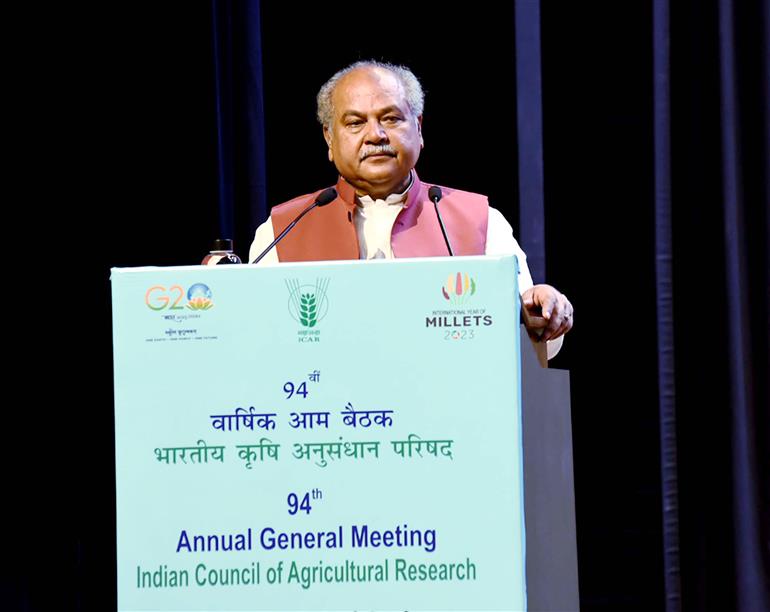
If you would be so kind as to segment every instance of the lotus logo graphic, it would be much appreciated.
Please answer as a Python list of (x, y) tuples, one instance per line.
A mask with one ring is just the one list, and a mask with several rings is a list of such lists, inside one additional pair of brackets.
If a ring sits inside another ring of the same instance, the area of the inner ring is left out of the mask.
[(312, 328), (327, 315), (329, 306), (326, 294), (330, 279), (317, 279), (315, 285), (306, 284), (301, 286), (298, 280), (287, 280), (286, 285), (289, 292), (288, 309), (292, 317), (304, 327)]
[(196, 311), (207, 310), (213, 307), (212, 293), (208, 286), (202, 283), (196, 283), (189, 288), (187, 294), (188, 302), (186, 306), (188, 309)]
[(459, 273), (450, 275), (446, 283), (442, 288), (442, 293), (444, 298), (454, 305), (463, 305), (476, 291), (476, 282), (466, 274)]

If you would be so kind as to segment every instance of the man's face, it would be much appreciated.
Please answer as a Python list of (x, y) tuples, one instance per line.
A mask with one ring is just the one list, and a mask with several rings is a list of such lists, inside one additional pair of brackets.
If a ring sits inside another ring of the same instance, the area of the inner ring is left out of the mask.
[(324, 127), (324, 136), (329, 147), (329, 159), (334, 162), (339, 172), (357, 191), (379, 198), (402, 191), (407, 185), (410, 171), (415, 165), (423, 145), (421, 133), (421, 117), (414, 117), (407, 103), (403, 86), (397, 77), (387, 70), (374, 68), (365, 68), (352, 71), (341, 79), (335, 88), (332, 96), (334, 115), (331, 129)]

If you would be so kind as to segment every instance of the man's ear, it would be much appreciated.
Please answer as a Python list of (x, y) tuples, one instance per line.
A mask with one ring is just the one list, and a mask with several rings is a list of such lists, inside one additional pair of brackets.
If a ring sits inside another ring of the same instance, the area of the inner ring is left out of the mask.
[(424, 148), (424, 142), (422, 134), (422, 119), (423, 119), (422, 115), (421, 115), (416, 118), (417, 122), (417, 125), (418, 133), (420, 137), (420, 144), (421, 148)]
[(333, 162), (332, 141), (332, 136), (327, 126), (323, 126), (323, 135), (328, 147), (328, 157), (330, 162)]

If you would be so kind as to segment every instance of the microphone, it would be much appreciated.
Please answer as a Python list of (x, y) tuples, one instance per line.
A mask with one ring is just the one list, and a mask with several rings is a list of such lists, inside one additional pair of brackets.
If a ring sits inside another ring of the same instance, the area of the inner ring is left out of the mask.
[(433, 201), (435, 210), (444, 239), (450, 256), (454, 256), (454, 254), (449, 240), (446, 231), (442, 218), (439, 211), (438, 204), (439, 201), (443, 196), (442, 192), (440, 187), (434, 185), (429, 188), (429, 199)]
[(324, 190), (315, 198), (314, 202), (300, 213), (279, 235), (256, 259), (250, 263), (256, 264), (297, 224), (302, 217), (315, 208), (324, 206), (334, 201), (337, 197), (337, 192), (335, 188), (331, 187)]

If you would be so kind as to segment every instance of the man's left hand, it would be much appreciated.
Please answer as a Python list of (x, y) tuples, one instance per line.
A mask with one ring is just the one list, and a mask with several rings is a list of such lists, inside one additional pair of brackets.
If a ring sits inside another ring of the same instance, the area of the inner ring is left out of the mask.
[(526, 311), (525, 323), (531, 338), (542, 341), (553, 340), (568, 332), (573, 327), (573, 308), (566, 296), (550, 285), (542, 284), (533, 286), (521, 295), (523, 307)]

